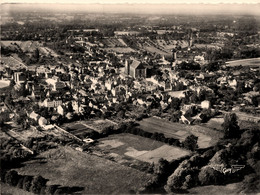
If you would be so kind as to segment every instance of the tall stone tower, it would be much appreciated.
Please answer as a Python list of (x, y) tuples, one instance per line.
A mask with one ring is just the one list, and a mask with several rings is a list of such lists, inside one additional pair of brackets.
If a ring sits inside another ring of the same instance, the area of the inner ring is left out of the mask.
[(175, 67), (177, 59), (177, 50), (175, 49), (170, 50), (172, 51), (172, 60), (171, 64), (173, 68)]
[(125, 63), (125, 74), (129, 75), (130, 73), (130, 67), (129, 62), (126, 58)]

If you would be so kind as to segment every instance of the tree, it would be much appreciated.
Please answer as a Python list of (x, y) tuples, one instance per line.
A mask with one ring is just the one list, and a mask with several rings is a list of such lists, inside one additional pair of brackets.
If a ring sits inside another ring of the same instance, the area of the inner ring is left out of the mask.
[(62, 189), (56, 189), (54, 194), (56, 195), (57, 194), (63, 194), (63, 193)]
[(23, 182), (24, 178), (22, 177), (18, 180), (17, 187), (21, 189), (23, 188)]
[(226, 114), (224, 118), (224, 123), (222, 125), (224, 133), (224, 138), (234, 138), (238, 136), (238, 132), (240, 128), (239, 128), (236, 114), (234, 113), (230, 113), (232, 114)]
[(7, 172), (5, 176), (5, 182), (10, 185), (15, 186), (17, 185), (19, 178), (18, 173), (16, 171), (12, 170), (11, 170)]
[(30, 191), (36, 194), (39, 194), (41, 190), (41, 188), (45, 186), (46, 184), (46, 179), (45, 179), (41, 176), (38, 176), (34, 177), (34, 178), (32, 182), (32, 184), (30, 188)]
[(34, 51), (33, 56), (36, 60), (38, 60), (40, 56), (39, 53), (39, 49), (37, 47)]
[(164, 175), (166, 173), (169, 166), (169, 162), (166, 160), (162, 158), (160, 158), (157, 165), (155, 166), (154, 167), (154, 173), (160, 175)]
[(5, 122), (7, 122), (10, 118), (9, 119), (9, 114), (5, 112), (2, 112), (0, 115), (0, 127), (3, 127)]
[(183, 144), (184, 148), (185, 148), (192, 151), (196, 150), (198, 147), (197, 140), (198, 142), (198, 137), (197, 137), (192, 134), (193, 135), (191, 135), (187, 137), (186, 138), (183, 142)]
[(206, 166), (204, 168), (203, 166), (198, 176), (199, 181), (201, 185), (208, 185), (221, 184), (221, 181), (223, 181), (223, 175), (219, 172), (210, 167)]
[(51, 195), (54, 194), (55, 190), (56, 192), (57, 186), (55, 185), (49, 185), (51, 186), (47, 186), (45, 190), (45, 192), (47, 195)]
[(31, 184), (31, 180), (32, 180), (30, 176), (25, 176), (24, 180), (23, 181), (23, 188), (25, 191), (29, 191)]
[(124, 110), (120, 110), (117, 114), (117, 117), (122, 118), (124, 118), (125, 114), (125, 111)]

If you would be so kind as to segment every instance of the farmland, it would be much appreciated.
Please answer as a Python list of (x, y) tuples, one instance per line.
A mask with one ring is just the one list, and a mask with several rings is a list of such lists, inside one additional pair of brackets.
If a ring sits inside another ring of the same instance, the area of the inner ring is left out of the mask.
[(246, 66), (252, 66), (256, 67), (254, 66), (259, 67), (260, 65), (260, 58), (249, 58), (251, 59), (246, 59), (238, 60), (230, 61), (226, 62), (227, 66), (232, 66), (230, 67), (237, 66), (241, 66), (239, 65)]
[(23, 167), (16, 169), (20, 174), (27, 175), (35, 175), (39, 174), (49, 180), (47, 185), (57, 185), (74, 187), (83, 188), (82, 194), (97, 194), (128, 193), (132, 188), (136, 189), (141, 187), (141, 185), (148, 181), (151, 177), (151, 175), (139, 171), (99, 157), (85, 153), (80, 152), (68, 147), (60, 147), (56, 149), (52, 149), (39, 155), (33, 160), (25, 162)]
[(208, 147), (214, 145), (217, 141), (222, 135), (220, 132), (213, 131), (213, 130), (207, 127), (196, 125), (188, 126), (183, 124), (177, 123), (173, 123), (160, 118), (154, 117), (150, 117), (152, 118), (146, 118), (139, 122), (140, 128), (148, 132), (154, 133), (155, 132), (162, 133), (167, 137), (172, 137), (178, 139), (182, 141), (188, 136), (192, 134), (193, 134), (198, 137), (198, 144), (200, 148)]
[(111, 51), (119, 53), (127, 53), (136, 52), (136, 51), (129, 47), (112, 47), (104, 49), (107, 51)]
[(51, 54), (55, 57), (59, 56), (54, 51), (47, 47), (43, 47), (42, 44), (37, 41), (1, 41), (1, 45), (2, 44), (5, 46), (9, 46), (19, 48), (21, 48), (23, 52), (32, 52), (37, 48), (39, 48), (40, 53), (44, 55), (46, 55)]
[(87, 132), (91, 130), (98, 131), (96, 132), (102, 133), (103, 131), (106, 127), (110, 127), (116, 125), (116, 124), (109, 120), (84, 120), (86, 121), (74, 122), (70, 123), (66, 123), (62, 125), (62, 128), (66, 129), (69, 128), (71, 133), (76, 132), (80, 133), (81, 132)]
[[(156, 141), (146, 138), (135, 135), (123, 133), (124, 134), (111, 135), (106, 138), (100, 139), (98, 147), (110, 155), (112, 154), (117, 160), (119, 162), (126, 160), (134, 161), (134, 159), (145, 162), (152, 163), (157, 163), (160, 158), (163, 158), (169, 161), (188, 155), (189, 155), (189, 152), (183, 149), (177, 147), (169, 146), (161, 142)], [(129, 159), (130, 156), (133, 160)]]

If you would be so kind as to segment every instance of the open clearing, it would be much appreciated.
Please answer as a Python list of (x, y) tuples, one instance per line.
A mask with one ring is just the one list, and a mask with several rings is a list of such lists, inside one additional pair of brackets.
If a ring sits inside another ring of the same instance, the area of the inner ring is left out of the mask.
[(224, 194), (239, 194), (238, 189), (240, 184), (242, 183), (231, 183), (233, 184), (221, 185), (215, 185), (201, 186), (193, 188), (192, 187), (189, 191), (189, 194), (206, 194), (204, 195), (213, 194), (221, 195)]
[(163, 143), (139, 136), (125, 133), (121, 133), (123, 134), (112, 135), (105, 138), (99, 140), (100, 144), (98, 146), (103, 150), (110, 153), (117, 157), (121, 156), (122, 158), (126, 157), (131, 157), (138, 160), (145, 162), (152, 163), (157, 163), (160, 158), (163, 158), (169, 161), (188, 155), (189, 155), (189, 151), (180, 148), (167, 145)]
[(5, 183), (2, 183), (1, 181), (0, 186), (1, 190), (0, 191), (2, 195), (34, 195), (33, 193), (25, 191), (25, 190), (20, 189), (16, 187), (11, 186)]
[(192, 134), (193, 134), (198, 137), (198, 144), (200, 148), (205, 148), (214, 145), (222, 135), (222, 133), (218, 131), (215, 131), (210, 128), (204, 126), (198, 125), (188, 125), (177, 123), (173, 123), (169, 121), (162, 119), (158, 117), (151, 117), (138, 122), (140, 126), (140, 128), (148, 132), (154, 133), (155, 132), (162, 133), (167, 137), (172, 137), (180, 140), (181, 141), (185, 140), (186, 137)]
[(111, 194), (128, 193), (132, 189), (138, 189), (149, 180), (152, 176), (149, 174), (144, 173), (132, 168), (124, 166), (106, 159), (102, 158), (82, 152), (77, 151), (69, 147), (58, 147), (60, 148), (50, 150), (39, 155), (37, 159), (25, 162), (23, 167), (16, 169), (20, 174), (27, 175), (35, 175), (39, 174), (48, 180), (47, 185), (56, 185), (75, 187), (82, 187), (85, 189), (80, 193), (85, 194)]

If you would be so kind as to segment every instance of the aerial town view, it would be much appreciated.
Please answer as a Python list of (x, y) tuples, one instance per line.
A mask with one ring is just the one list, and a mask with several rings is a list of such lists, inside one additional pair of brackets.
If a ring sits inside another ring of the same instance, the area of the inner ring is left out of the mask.
[(20, 4), (7, 4), (1, 4), (1, 33), (0, 96), (0, 188), (1, 194), (27, 195), (36, 194), (211, 194), (260, 194), (260, 4), (213, 4), (196, 5), (184, 4)]

